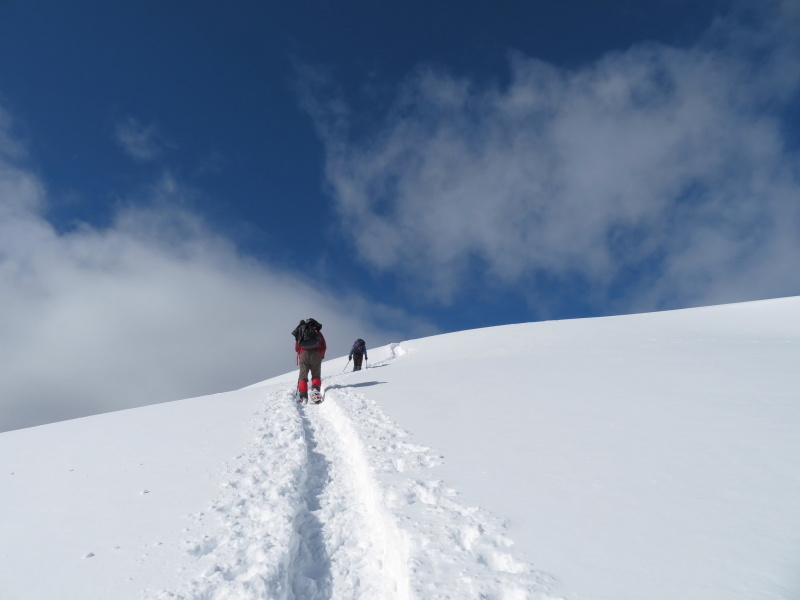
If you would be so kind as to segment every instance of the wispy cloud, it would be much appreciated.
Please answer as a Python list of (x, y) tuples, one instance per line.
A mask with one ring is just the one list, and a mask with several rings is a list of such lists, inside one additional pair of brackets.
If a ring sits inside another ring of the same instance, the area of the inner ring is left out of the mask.
[(761, 3), (717, 21), (703, 39), (691, 48), (644, 43), (576, 69), (563, 69), (517, 54), (511, 56), (509, 85), (482, 85), (427, 66), (408, 77), (378, 128), (361, 135), (341, 99), (329, 105), (320, 93), (329, 82), (319, 72), (306, 71), (306, 107), (314, 117), (327, 148), (327, 176), (336, 205), (362, 259), (377, 269), (403, 273), (435, 301), (447, 303), (476, 275), (492, 285), (523, 288), (540, 306), (560, 302), (559, 288), (578, 281), (598, 306), (616, 302), (616, 310), (649, 309), (800, 293), (800, 172), (797, 154), (787, 150), (782, 114), (797, 97), (800, 69), (797, 40), (798, 10), (790, 3)]
[(129, 116), (115, 125), (115, 136), (123, 151), (131, 157), (140, 162), (152, 161), (162, 155), (164, 151), (172, 145), (161, 133), (155, 124), (144, 124), (134, 118)]
[[(230, 242), (214, 233), (198, 216), (180, 208), (182, 196), (193, 193), (172, 176), (164, 175), (129, 200), (110, 228), (98, 229), (87, 225), (62, 234), (46, 220), (47, 187), (20, 159), (25, 154), (11, 136), (8, 119), (0, 125), (0, 306), (0, 362), (0, 431), (97, 413), (238, 388), (295, 368), (291, 331), (299, 319), (313, 316), (324, 323), (332, 355), (345, 354), (355, 337), (371, 338), (374, 345), (398, 336), (432, 331), (400, 311), (367, 303), (358, 297), (342, 298), (308, 285), (302, 279), (240, 255)], [(405, 331), (400, 335), (372, 325), (371, 317)]]

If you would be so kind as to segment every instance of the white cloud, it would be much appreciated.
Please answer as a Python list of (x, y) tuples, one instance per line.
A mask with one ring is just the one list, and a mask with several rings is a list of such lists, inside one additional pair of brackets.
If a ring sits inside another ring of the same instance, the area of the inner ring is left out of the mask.
[(115, 129), (115, 136), (117, 141), (126, 154), (140, 162), (148, 162), (160, 156), (166, 148), (171, 145), (161, 133), (155, 124), (146, 125), (132, 117), (128, 117), (117, 123)]
[[(309, 286), (299, 278), (241, 256), (229, 242), (213, 233), (197, 216), (175, 207), (187, 190), (171, 177), (165, 176), (144, 193), (151, 208), (131, 207), (119, 212), (113, 225), (105, 230), (84, 226), (67, 233), (58, 233), (42, 215), (46, 202), (45, 186), (18, 158), (24, 154), (0, 122), (0, 268), (0, 410), (0, 431), (107, 411), (234, 389), (295, 369), (292, 330), (300, 319), (313, 316), (323, 323), (332, 356), (346, 354), (354, 337), (365, 337), (374, 345), (398, 336), (387, 328), (404, 329), (404, 335), (431, 330), (396, 310), (368, 304), (358, 297), (342, 298)], [(370, 317), (383, 323), (381, 327), (373, 326)]]
[(626, 298), (617, 310), (642, 309), (800, 293), (800, 182), (797, 155), (786, 150), (780, 113), (798, 92), (800, 56), (796, 39), (797, 10), (788, 5), (769, 4), (778, 12), (759, 12), (758, 26), (738, 13), (717, 21), (704, 39), (690, 49), (645, 43), (571, 71), (519, 55), (511, 57), (509, 85), (480, 85), (432, 68), (421, 69), (406, 81), (376, 132), (359, 137), (340, 101), (329, 112), (316, 93), (304, 97), (327, 146), (327, 175), (344, 227), (349, 227), (361, 258), (376, 269), (405, 273), (436, 300), (447, 303), (477, 271), (492, 285), (526, 288), (533, 297), (548, 292), (534, 283), (544, 276), (551, 281), (582, 280), (604, 306), (622, 290)]

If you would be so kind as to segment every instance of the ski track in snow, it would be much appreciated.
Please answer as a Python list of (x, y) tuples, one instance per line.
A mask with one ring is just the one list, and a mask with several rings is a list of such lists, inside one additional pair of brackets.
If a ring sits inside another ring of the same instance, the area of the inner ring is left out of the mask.
[[(320, 405), (297, 405), (293, 386), (284, 386), (269, 392), (254, 417), (255, 441), (229, 464), (221, 493), (208, 512), (190, 516), (202, 525), (211, 514), (216, 517), (203, 538), (186, 540), (186, 550), (197, 559), (193, 571), (183, 573), (185, 584), (178, 590), (145, 591), (143, 598), (162, 600), (220, 600), (225, 599), (328, 600), (496, 599), (500, 600), (551, 599), (546, 590), (553, 582), (513, 555), (502, 522), (481, 509), (460, 505), (456, 493), (442, 482), (424, 477), (426, 470), (442, 461), (431, 449), (409, 442), (409, 434), (388, 418), (375, 403), (347, 386), (347, 373), (327, 377), (325, 402)], [(390, 358), (372, 367), (385, 366), (406, 352), (403, 344), (392, 344)]]

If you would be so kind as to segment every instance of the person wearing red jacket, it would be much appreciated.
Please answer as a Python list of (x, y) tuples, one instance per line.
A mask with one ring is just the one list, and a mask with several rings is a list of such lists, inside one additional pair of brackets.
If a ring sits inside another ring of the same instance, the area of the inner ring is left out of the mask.
[(326, 343), (321, 331), (322, 325), (312, 317), (301, 322), (292, 333), (296, 340), (295, 349), (299, 366), (298, 388), (299, 396), (297, 402), (308, 403), (308, 374), (311, 373), (311, 383), (312, 395), (317, 397), (316, 403), (321, 401), (320, 391), (321, 385), (321, 364), (326, 352)]

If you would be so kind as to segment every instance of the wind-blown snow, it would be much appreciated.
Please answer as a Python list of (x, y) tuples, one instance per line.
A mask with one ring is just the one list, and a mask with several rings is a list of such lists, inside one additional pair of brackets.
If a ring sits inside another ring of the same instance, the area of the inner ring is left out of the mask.
[(320, 406), (300, 406), (293, 400), (294, 373), (231, 392), (0, 434), (0, 597), (79, 599), (412, 599), (449, 598), (647, 600), (687, 599), (788, 600), (800, 597), (800, 319), (800, 299), (794, 298), (693, 310), (500, 327), (414, 340), (371, 350), (369, 369), (344, 374), (345, 358), (325, 362), (326, 401)]

